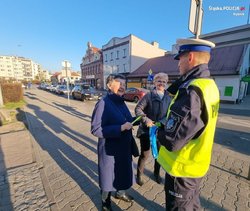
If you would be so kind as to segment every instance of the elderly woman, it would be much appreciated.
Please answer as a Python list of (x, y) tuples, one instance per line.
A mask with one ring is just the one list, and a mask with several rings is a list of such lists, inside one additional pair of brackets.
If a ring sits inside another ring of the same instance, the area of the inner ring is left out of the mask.
[[(148, 158), (150, 154), (149, 127), (153, 126), (155, 122), (158, 122), (166, 117), (166, 113), (168, 109), (171, 99), (167, 91), (166, 91), (168, 79), (168, 75), (164, 73), (159, 73), (154, 76), (154, 86), (155, 88), (144, 96), (135, 107), (135, 112), (136, 116), (143, 116), (139, 127), (137, 132), (137, 136), (140, 140), (141, 152), (140, 156), (138, 160), (137, 175), (136, 181), (138, 185), (142, 186), (144, 183), (142, 176), (144, 171), (145, 163)], [(160, 165), (155, 159), (154, 168), (154, 176), (157, 183), (161, 184), (161, 178), (159, 174), (160, 172)], [(159, 142), (157, 142), (158, 151), (160, 147)]]
[[(124, 191), (128, 189), (133, 185), (134, 179), (132, 163), (132, 155), (139, 156), (139, 154), (132, 135), (132, 123), (133, 119), (124, 101), (123, 97), (125, 90), (125, 77), (120, 74), (111, 74), (107, 79), (106, 84), (108, 89), (108, 93), (105, 97), (98, 101), (93, 112), (91, 126), (91, 131), (94, 136), (98, 137), (98, 160), (99, 182), (102, 198), (102, 210), (111, 210), (111, 191), (116, 191), (115, 197), (130, 203), (134, 199)], [(136, 155), (136, 149), (138, 154)]]

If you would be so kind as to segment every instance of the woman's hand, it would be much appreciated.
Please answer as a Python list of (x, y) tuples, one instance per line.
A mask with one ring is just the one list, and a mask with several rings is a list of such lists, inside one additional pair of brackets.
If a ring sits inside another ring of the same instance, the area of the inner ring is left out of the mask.
[(128, 130), (132, 129), (133, 125), (132, 123), (128, 122), (127, 122), (122, 125), (121, 126), (121, 131)]
[(146, 124), (147, 127), (152, 127), (154, 124), (154, 122), (150, 120), (148, 120), (148, 122)]

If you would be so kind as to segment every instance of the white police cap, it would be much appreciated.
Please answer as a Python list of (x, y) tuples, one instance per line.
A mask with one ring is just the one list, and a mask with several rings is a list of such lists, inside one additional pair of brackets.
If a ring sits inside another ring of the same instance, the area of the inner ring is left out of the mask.
[(193, 39), (189, 38), (191, 39), (177, 39), (177, 45), (179, 46), (179, 50), (177, 55), (175, 55), (174, 59), (179, 60), (179, 56), (184, 53), (187, 52), (195, 51), (202, 52), (209, 52), (210, 54), (211, 48), (215, 48), (215, 44), (213, 42), (201, 39)]

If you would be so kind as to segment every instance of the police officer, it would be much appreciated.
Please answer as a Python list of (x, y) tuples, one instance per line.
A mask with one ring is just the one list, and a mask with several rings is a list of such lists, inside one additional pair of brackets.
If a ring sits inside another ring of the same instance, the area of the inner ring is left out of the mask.
[(180, 73), (180, 78), (175, 81), (167, 90), (174, 96), (167, 113), (167, 120), (163, 129), (159, 129), (157, 136), (162, 145), (160, 149), (158, 158), (157, 160), (166, 171), (165, 180), (166, 210), (199, 210), (200, 206), (199, 193), (199, 185), (203, 176), (205, 175), (209, 168), (211, 158), (213, 141), (218, 113), (219, 103), (219, 91), (214, 81), (210, 76), (210, 72), (208, 68), (208, 63), (210, 59), (210, 50), (216, 45), (212, 42), (200, 39), (180, 39), (176, 41), (179, 46), (179, 52), (174, 58), (179, 61), (178, 65)]

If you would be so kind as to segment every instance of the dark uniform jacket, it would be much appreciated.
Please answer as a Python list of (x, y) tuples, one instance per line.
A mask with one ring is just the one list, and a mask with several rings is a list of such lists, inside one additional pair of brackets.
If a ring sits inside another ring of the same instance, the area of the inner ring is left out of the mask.
[(92, 134), (98, 137), (98, 159), (99, 181), (99, 185), (102, 191), (106, 191), (125, 190), (131, 187), (134, 181), (134, 177), (132, 169), (132, 165), (133, 143), (134, 139), (132, 135), (132, 130), (126, 130), (121, 133), (121, 125), (127, 122), (132, 122), (133, 119), (125, 103), (123, 98), (109, 92), (103, 99), (99, 100), (96, 105), (92, 115), (91, 130)]
[(150, 120), (156, 122), (161, 120), (165, 118), (167, 113), (168, 107), (171, 101), (171, 99), (167, 91), (164, 92), (164, 95), (162, 99), (161, 99), (157, 93), (156, 88), (145, 95), (139, 102), (136, 106), (135, 108), (135, 112), (136, 116), (143, 116), (141, 122), (140, 126), (138, 128), (137, 135), (138, 139), (142, 134), (144, 135), (148, 135), (149, 133), (149, 129), (146, 125)]
[(158, 139), (161, 144), (165, 146), (167, 150), (171, 151), (175, 151), (179, 150), (184, 146), (192, 139), (198, 137), (202, 132), (204, 128), (207, 123), (207, 120), (204, 103), (201, 90), (199, 88), (192, 86), (187, 86), (189, 82), (193, 79), (200, 78), (210, 78), (210, 73), (207, 64), (203, 64), (195, 67), (189, 72), (182, 76), (171, 85), (168, 89), (169, 92), (174, 95), (179, 91), (177, 99), (175, 99), (175, 103), (171, 105), (169, 114), (167, 122), (171, 122), (171, 125), (165, 126), (165, 130), (161, 129), (158, 132)]

